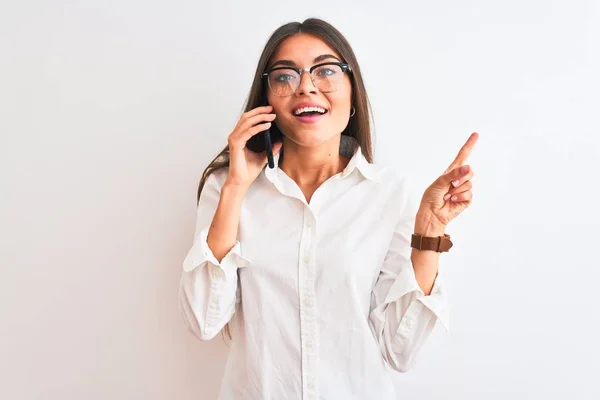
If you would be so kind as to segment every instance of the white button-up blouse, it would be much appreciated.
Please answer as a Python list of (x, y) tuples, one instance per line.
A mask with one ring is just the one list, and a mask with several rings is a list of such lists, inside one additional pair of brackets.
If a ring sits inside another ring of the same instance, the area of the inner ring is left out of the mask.
[(233, 338), (219, 395), (220, 400), (259, 399), (287, 400), (294, 399), (396, 399), (394, 388), (387, 365), (398, 371), (405, 371), (413, 366), (419, 350), (439, 320), (448, 332), (448, 306), (440, 269), (431, 293), (426, 297), (417, 283), (411, 261), (410, 238), (418, 205), (406, 179), (391, 168), (368, 163), (354, 139), (343, 136), (339, 152), (352, 158), (346, 168), (326, 181), (317, 189), (308, 203), (298, 185), (277, 166), (279, 156), (275, 157), (276, 169), (265, 168), (247, 192), (243, 202), (236, 244), (219, 263), (207, 245), (207, 234), (219, 201), (220, 190), (227, 176), (227, 169), (218, 170), (207, 179), (199, 201), (194, 242), (184, 261), (180, 287), (180, 311), (189, 329), (202, 340), (212, 339), (229, 322)]

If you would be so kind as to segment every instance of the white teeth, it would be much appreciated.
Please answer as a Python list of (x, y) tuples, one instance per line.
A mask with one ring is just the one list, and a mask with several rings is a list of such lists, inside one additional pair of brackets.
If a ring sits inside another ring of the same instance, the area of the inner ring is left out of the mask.
[(322, 114), (323, 114), (327, 111), (323, 108), (319, 107), (303, 107), (305, 108), (300, 108), (295, 110), (293, 113), (294, 115), (298, 115), (305, 112), (318, 112)]

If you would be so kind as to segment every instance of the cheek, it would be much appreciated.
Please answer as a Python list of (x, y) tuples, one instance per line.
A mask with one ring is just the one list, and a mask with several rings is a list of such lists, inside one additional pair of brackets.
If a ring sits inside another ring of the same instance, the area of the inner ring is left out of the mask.
[(267, 100), (268, 104), (274, 107), (274, 108), (278, 106), (279, 100), (278, 102), (279, 98), (278, 97), (273, 95), (269, 90), (267, 93)]
[(334, 114), (336, 120), (341, 118), (343, 119), (349, 116), (351, 110), (352, 104), (352, 92), (350, 87), (348, 86), (334, 93), (335, 95), (330, 98), (330, 103), (333, 110)]
[(352, 88), (350, 83), (348, 79), (346, 79), (345, 84), (337, 91), (331, 94), (332, 95), (330, 100), (333, 106), (338, 112), (344, 110), (350, 111), (352, 100)]
[(274, 107), (272, 112), (276, 115), (274, 122), (283, 134), (288, 134), (289, 130), (294, 123), (294, 118), (288, 110), (289, 110), (290, 105), (282, 101), (278, 98), (274, 98), (269, 104)]
[(272, 112), (276, 114), (276, 120), (274, 121), (278, 122), (282, 121), (282, 116), (286, 107), (290, 107), (284, 103), (281, 98), (270, 94), (270, 95), (267, 96), (267, 100), (269, 104), (273, 107), (273, 111)]

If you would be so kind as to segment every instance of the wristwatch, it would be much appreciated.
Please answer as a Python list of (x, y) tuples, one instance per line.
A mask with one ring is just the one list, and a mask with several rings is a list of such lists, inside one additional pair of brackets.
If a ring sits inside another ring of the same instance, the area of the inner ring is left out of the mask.
[(450, 235), (444, 234), (443, 236), (433, 237), (429, 237), (418, 234), (412, 234), (411, 247), (420, 250), (432, 250), (440, 253), (443, 252), (448, 252), (453, 245), (452, 241), (450, 239)]

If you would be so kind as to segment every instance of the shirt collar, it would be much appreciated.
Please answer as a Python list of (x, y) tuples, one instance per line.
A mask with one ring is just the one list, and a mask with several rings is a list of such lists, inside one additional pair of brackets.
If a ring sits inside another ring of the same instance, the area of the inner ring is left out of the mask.
[[(355, 138), (346, 135), (342, 135), (340, 141), (339, 153), (347, 157), (350, 157), (350, 161), (341, 174), (342, 179), (346, 177), (352, 173), (356, 168), (367, 179), (376, 182), (381, 182), (376, 165), (369, 163), (363, 154), (360, 146)], [(279, 163), (280, 154), (275, 154), (274, 157), (275, 168), (265, 167), (265, 174), (267, 178), (277, 186), (281, 186), (279, 175), (280, 172)]]

